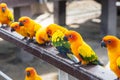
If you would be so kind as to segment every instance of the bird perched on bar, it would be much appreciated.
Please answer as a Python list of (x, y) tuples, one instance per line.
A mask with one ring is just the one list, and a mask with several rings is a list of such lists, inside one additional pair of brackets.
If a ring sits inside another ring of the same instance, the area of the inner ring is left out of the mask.
[(12, 12), (8, 7), (6, 3), (0, 3), (0, 22), (2, 26), (0, 26), (4, 28), (6, 27), (2, 25), (7, 24), (5, 25), (10, 26), (11, 23), (14, 22), (14, 16)]
[(25, 75), (25, 80), (42, 80), (42, 77), (39, 75), (38, 74), (34, 68), (32, 67), (28, 67), (25, 69), (26, 77)]
[(33, 36), (34, 38), (36, 33), (41, 27), (42, 29), (42, 26), (30, 18), (26, 16), (22, 16), (24, 17), (20, 17), (19, 20), (19, 24), (22, 28), (23, 25), (26, 29), (30, 39), (27, 41), (28, 44), (33, 41), (34, 41), (33, 38)]
[(108, 56), (110, 64), (110, 69), (116, 74), (118, 78), (116, 79), (119, 80), (120, 78), (120, 39), (115, 36), (111, 35), (106, 35), (108, 36), (104, 36), (102, 39), (101, 45), (102, 47), (106, 47), (107, 48)]
[(67, 39), (69, 41), (72, 53), (78, 58), (81, 63), (81, 65), (93, 64), (98, 65), (96, 64), (103, 66), (103, 65), (98, 59), (98, 57), (91, 47), (84, 41), (82, 37), (79, 33), (75, 31), (70, 30), (66, 32), (65, 35), (65, 39)]
[(36, 33), (35, 35), (36, 39), (36, 40), (38, 44), (47, 45), (48, 42), (49, 44), (50, 40), (46, 32), (46, 28), (40, 28)]
[(51, 24), (46, 27), (46, 32), (49, 38), (51, 38), (55, 31), (56, 32), (58, 30), (62, 31), (64, 33), (69, 30), (67, 29), (62, 26), (55, 24)]
[(66, 41), (64, 40), (63, 42), (63, 37), (65, 32), (69, 30), (68, 29), (63, 27), (64, 26), (62, 26), (55, 24), (51, 24), (46, 27), (46, 32), (49, 38), (50, 38), (50, 42), (51, 40), (53, 45), (59, 52), (59, 54), (66, 58), (68, 58), (75, 62), (76, 63), (78, 63), (78, 59), (70, 52), (69, 43)]
[(73, 55), (73, 53), (71, 51), (70, 47), (70, 43), (66, 40), (64, 39), (64, 35), (65, 36), (63, 32), (59, 30), (58, 30), (55, 32), (54, 33), (52, 36), (52, 43), (54, 47), (58, 50), (60, 55), (66, 58), (68, 58), (76, 63), (79, 63), (79, 61), (77, 57)]
[(27, 32), (25, 27), (24, 26), (22, 27), (19, 26), (19, 22), (14, 22), (10, 25), (11, 29), (11, 32), (16, 31), (16, 32), (24, 37), (22, 40), (27, 40), (27, 39), (29, 36)]

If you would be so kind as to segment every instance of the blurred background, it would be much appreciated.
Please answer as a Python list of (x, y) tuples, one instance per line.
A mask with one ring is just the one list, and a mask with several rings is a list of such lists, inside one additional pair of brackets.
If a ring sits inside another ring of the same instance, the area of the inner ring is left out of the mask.
[[(68, 0), (66, 3), (66, 23), (64, 26), (69, 29), (74, 30), (80, 33), (88, 44), (93, 48), (98, 55), (101, 60), (102, 60), (104, 64), (107, 64), (108, 61), (107, 52), (105, 48), (101, 48), (100, 43), (103, 35), (101, 35), (101, 31), (100, 27), (101, 23), (101, 8), (102, 8), (101, 4), (101, 0)], [(24, 80), (24, 74), (25, 76), (24, 69), (29, 66), (33, 66), (37, 71), (43, 78), (43, 80), (58, 80), (58, 70), (57, 68), (42, 60), (20, 49), (13, 44), (10, 43), (2, 39), (0, 39), (0, 70), (7, 74), (9, 76), (14, 80)], [(27, 2), (31, 4), (27, 4), (25, 3), (23, 4), (16, 4), (15, 6), (16, 1), (14, 2), (11, 0), (5, 0), (10, 2), (9, 3), (8, 6), (13, 10), (13, 13), (17, 15), (15, 19), (17, 20), (20, 16), (28, 16), (30, 17), (40, 24), (45, 27), (50, 24), (55, 22), (54, 19), (54, 5), (53, 0), (36, 0), (39, 2), (35, 3)], [(117, 8), (117, 19), (116, 17), (117, 25), (116, 23), (117, 29), (116, 34), (119, 38), (120, 36), (119, 29), (120, 31), (119, 17), (119, 6)], [(23, 2), (25, 0), (18, 0), (19, 1)], [(118, 5), (120, 4), (119, 3), (115, 3)], [(13, 4), (12, 6), (10, 5), (9, 4)], [(60, 17), (62, 17), (61, 15)], [(17, 5), (17, 8), (16, 6)], [(20, 11), (22, 12), (19, 12)]]

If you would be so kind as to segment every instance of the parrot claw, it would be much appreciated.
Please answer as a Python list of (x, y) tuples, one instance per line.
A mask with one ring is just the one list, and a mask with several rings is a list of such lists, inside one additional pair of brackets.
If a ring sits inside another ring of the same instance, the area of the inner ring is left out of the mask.
[(116, 80), (120, 80), (120, 78), (115, 78), (117, 79), (113, 79)]
[(46, 42), (45, 45), (50, 46), (52, 45), (51, 42)]
[(73, 63), (74, 66), (79, 67), (81, 66), (81, 62), (77, 62), (79, 63)]
[(2, 25), (1, 28), (5, 29), (7, 26)]
[(26, 43), (28, 44), (34, 41), (33, 39), (29, 39), (29, 41), (28, 39)]
[(27, 40), (27, 37), (24, 37), (23, 39), (22, 37), (22, 41)]

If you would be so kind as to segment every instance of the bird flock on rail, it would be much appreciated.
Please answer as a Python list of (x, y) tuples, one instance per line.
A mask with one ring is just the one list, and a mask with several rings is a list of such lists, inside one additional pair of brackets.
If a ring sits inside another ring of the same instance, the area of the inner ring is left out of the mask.
[[(29, 17), (25, 16), (20, 17), (18, 20), (18, 22), (14, 22), (14, 16), (12, 12), (8, 7), (6, 3), (0, 3), (0, 18), (1, 28), (4, 28), (9, 27), (11, 32), (15, 32), (14, 31), (23, 36), (24, 38), (20, 40), (26, 41), (27, 44), (33, 43), (35, 42), (40, 45), (44, 45), (46, 46), (51, 45), (56, 48), (56, 49), (62, 57), (72, 60), (75, 64), (86, 65), (86, 66), (90, 64), (104, 66), (103, 63), (100, 62), (99, 58), (95, 52), (90, 45), (87, 44), (84, 40), (81, 34), (73, 30), (69, 30), (66, 28), (60, 25), (55, 24), (51, 24), (46, 27), (41, 27), (43, 26), (33, 20)], [(106, 47), (107, 48), (110, 65), (110, 69), (117, 75), (117, 79), (119, 80), (120, 76), (120, 39), (115, 36), (111, 35), (107, 35), (102, 38), (101, 45), (102, 47)], [(32, 67), (27, 67), (25, 70), (26, 73), (25, 80), (42, 80), (42, 78), (37, 74), (36, 70)]]

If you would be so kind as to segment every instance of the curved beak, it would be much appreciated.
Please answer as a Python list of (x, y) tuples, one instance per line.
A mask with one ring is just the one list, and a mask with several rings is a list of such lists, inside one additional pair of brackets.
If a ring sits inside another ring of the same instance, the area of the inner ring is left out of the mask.
[(50, 34), (47, 33), (48, 38), (51, 38)]
[(28, 70), (26, 75), (29, 77), (30, 76), (30, 72)]
[(63, 39), (63, 40), (68, 41), (68, 39), (65, 35)]
[(23, 26), (25, 25), (21, 22), (19, 22), (19, 26)]
[(15, 29), (13, 28), (11, 28), (11, 32), (15, 31)]
[(103, 40), (101, 43), (101, 47), (107, 47), (105, 42)]
[(2, 8), (2, 12), (5, 12), (6, 9), (4, 8)]

